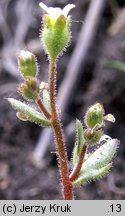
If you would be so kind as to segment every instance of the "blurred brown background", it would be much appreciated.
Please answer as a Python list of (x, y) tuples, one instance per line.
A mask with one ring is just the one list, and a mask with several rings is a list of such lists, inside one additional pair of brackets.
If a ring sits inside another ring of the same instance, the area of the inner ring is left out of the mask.
[[(59, 60), (57, 69), (58, 73), (57, 88), (59, 93), (58, 98), (58, 105), (62, 115), (67, 144), (69, 160), (70, 160), (75, 139), (75, 119), (78, 118), (82, 120), (87, 107), (96, 102), (101, 102), (104, 106), (106, 113), (113, 113), (117, 121), (114, 124), (108, 123), (104, 132), (114, 138), (118, 138), (121, 142), (110, 173), (99, 181), (92, 182), (74, 192), (76, 199), (125, 199), (125, 101), (125, 73), (119, 70), (110, 69), (104, 68), (103, 63), (107, 60), (117, 60), (125, 62), (125, 4), (124, 0), (82, 0), (84, 1), (68, 0), (44, 0), (43, 2), (48, 6), (58, 6), (62, 8), (69, 3), (75, 4), (76, 8), (71, 11), (73, 21), (72, 24), (72, 39), (70, 45), (65, 54)], [(17, 58), (21, 49), (27, 48), (37, 56), (40, 67), (39, 79), (42, 81), (48, 81), (48, 61), (39, 39), (42, 11), (38, 4), (40, 0), (0, 0), (0, 199), (61, 199), (60, 190), (58, 182), (58, 173), (54, 143), (50, 130), (44, 130), (34, 124), (27, 122), (22, 122), (16, 118), (15, 112), (5, 100), (7, 97), (22, 98), (17, 94), (16, 89), (21, 79), (17, 67)]]

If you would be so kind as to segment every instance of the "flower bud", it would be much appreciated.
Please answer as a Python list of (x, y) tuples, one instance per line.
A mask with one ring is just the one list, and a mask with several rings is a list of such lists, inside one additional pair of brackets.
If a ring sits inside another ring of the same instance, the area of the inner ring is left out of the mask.
[(93, 145), (97, 144), (100, 140), (103, 134), (103, 133), (102, 129), (97, 130), (93, 130), (89, 128), (87, 128), (84, 133), (84, 137), (88, 145)]
[(36, 76), (38, 71), (38, 67), (37, 62), (35, 57), (32, 53), (28, 51), (22, 50), (19, 57), (18, 62), (18, 64), (19, 70), (21, 74), (25, 79), (28, 76), (34, 77)]
[(72, 4), (67, 5), (62, 11), (60, 8), (51, 8), (53, 7), (48, 8), (45, 4), (41, 3), (40, 4), (41, 8), (48, 13), (43, 16), (43, 28), (41, 34), (41, 38), (46, 51), (51, 59), (55, 60), (56, 58), (63, 50), (67, 45), (70, 39), (70, 32), (69, 28), (70, 24), (70, 18), (71, 17), (67, 16), (70, 10), (76, 6)]
[(39, 86), (37, 81), (38, 80), (32, 77), (27, 77), (25, 80), (25, 82), (19, 86), (18, 90), (20, 94), (21, 93), (26, 99), (33, 101), (34, 101), (38, 98), (39, 90)]
[(103, 123), (104, 110), (102, 105), (100, 103), (96, 103), (96, 104), (90, 107), (87, 111), (85, 115), (85, 120), (84, 120), (87, 127), (92, 128), (94, 128), (97, 124), (102, 125)]

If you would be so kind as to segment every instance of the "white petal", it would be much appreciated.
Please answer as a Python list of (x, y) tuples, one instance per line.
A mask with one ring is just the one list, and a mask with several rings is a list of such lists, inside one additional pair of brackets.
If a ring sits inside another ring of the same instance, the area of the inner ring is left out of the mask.
[(60, 8), (55, 7), (57, 8), (51, 7), (49, 7), (48, 10), (48, 14), (53, 18), (57, 18), (64, 13), (63, 12)]
[(63, 9), (63, 14), (66, 18), (71, 9), (75, 7), (75, 5), (73, 4), (70, 4), (66, 5)]
[(39, 2), (39, 5), (43, 10), (49, 14), (49, 9), (45, 4), (41, 2), (40, 4)]
[(108, 115), (104, 116), (105, 121), (106, 120), (114, 123), (115, 121), (115, 117), (111, 114), (106, 114)]
[(22, 50), (21, 49), (20, 56), (23, 58), (27, 58), (31, 57), (32, 53), (28, 51)]

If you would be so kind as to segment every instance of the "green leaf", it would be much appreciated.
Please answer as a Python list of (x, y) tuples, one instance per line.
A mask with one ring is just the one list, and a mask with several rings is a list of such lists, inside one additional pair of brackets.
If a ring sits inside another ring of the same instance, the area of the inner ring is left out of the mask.
[(125, 63), (118, 61), (113, 60), (109, 61), (108, 60), (104, 62), (103, 65), (104, 67), (113, 69), (117, 69), (121, 71), (125, 72)]
[(46, 108), (49, 112), (51, 112), (50, 103), (50, 97), (49, 92), (45, 89), (43, 89), (43, 96), (42, 94), (43, 98), (43, 101)]
[(73, 165), (75, 165), (77, 163), (78, 159), (79, 156), (85, 141), (84, 138), (84, 133), (82, 124), (80, 120), (76, 120), (76, 141), (73, 152), (73, 157), (72, 162), (73, 160)]
[(75, 165), (78, 161), (78, 157), (79, 158), (77, 153), (78, 151), (78, 146), (75, 144), (73, 151), (73, 155), (72, 162), (75, 167)]
[(52, 123), (43, 117), (39, 112), (32, 108), (28, 105), (18, 100), (12, 98), (8, 98), (8, 100), (12, 107), (19, 112), (20, 112), (26, 115), (30, 121), (35, 122), (35, 123), (41, 125), (39, 126), (48, 127), (52, 125)]
[(111, 166), (111, 162), (117, 150), (119, 143), (120, 142), (116, 139), (113, 139), (108, 141), (100, 147), (92, 154), (88, 157), (88, 158), (83, 164), (81, 169), (80, 174), (77, 180), (73, 183), (74, 187), (76, 187), (86, 183), (87, 182), (91, 180), (98, 179), (106, 174), (109, 170)]
[(76, 140), (77, 150), (77, 154), (78, 156), (81, 152), (82, 148), (84, 144), (84, 140), (85, 142), (84, 137), (84, 133), (82, 124), (80, 120), (76, 120)]
[(87, 169), (85, 173), (85, 171), (82, 171), (79, 177), (76, 181), (73, 182), (73, 187), (78, 187), (82, 185), (83, 185), (88, 182), (96, 179), (96, 180), (101, 178), (102, 177), (107, 173), (108, 173), (112, 165), (112, 163), (109, 164), (99, 169), (94, 169), (90, 171), (89, 169), (87, 172)]
[(92, 154), (90, 156), (83, 164), (81, 170), (85, 171), (88, 170), (97, 169), (102, 167), (106, 165), (111, 162), (117, 150), (119, 143), (120, 142), (116, 139), (113, 139), (109, 140), (104, 144), (101, 146)]

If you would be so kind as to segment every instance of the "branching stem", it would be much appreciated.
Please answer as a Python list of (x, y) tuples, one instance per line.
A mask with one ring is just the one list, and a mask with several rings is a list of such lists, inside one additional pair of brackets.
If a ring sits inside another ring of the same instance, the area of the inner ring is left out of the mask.
[(38, 106), (48, 120), (51, 120), (51, 115), (46, 108), (43, 103), (41, 98), (39, 96), (36, 102)]
[(63, 133), (59, 117), (57, 113), (55, 101), (55, 93), (56, 75), (56, 62), (55, 60), (51, 60), (50, 63), (50, 84), (49, 88), (50, 92), (50, 101), (52, 118), (52, 122), (55, 135), (56, 145), (58, 160), (58, 165), (60, 173), (61, 180), (61, 184), (63, 196), (64, 200), (72, 200), (73, 198), (73, 189), (72, 184), (69, 178), (69, 173), (67, 159), (67, 154), (64, 139)]
[(84, 159), (87, 147), (87, 146), (88, 145), (84, 144), (81, 152), (79, 156), (78, 162), (76, 166), (70, 176), (70, 181), (72, 181), (72, 182), (76, 180), (78, 178), (81, 168), (83, 164)]

